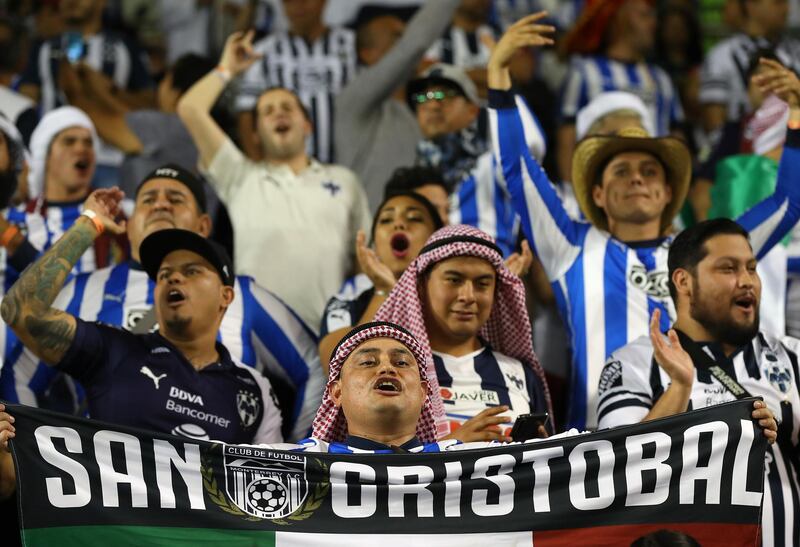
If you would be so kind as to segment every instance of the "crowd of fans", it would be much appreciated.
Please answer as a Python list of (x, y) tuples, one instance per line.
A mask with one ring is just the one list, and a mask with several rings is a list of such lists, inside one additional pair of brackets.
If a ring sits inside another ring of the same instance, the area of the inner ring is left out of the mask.
[[(783, 0), (342, 0), (206, 1), (19, 0), (0, 3), (0, 233), (4, 295), (0, 399), (198, 438), (247, 443), (297, 442), (308, 436), (360, 449), (416, 448), (421, 440), (510, 441), (510, 427), (521, 414), (549, 413), (541, 434), (619, 426), (732, 400), (726, 379), (765, 399), (753, 413), (770, 438), (763, 542), (776, 545), (800, 544), (800, 372), (800, 246), (800, 40), (791, 37), (790, 20), (800, 19), (800, 3)], [(425, 408), (393, 425), (383, 417), (379, 434), (366, 416), (347, 437), (341, 371), (356, 367), (364, 385), (348, 379), (352, 419), (374, 390), (389, 398), (404, 392), (408, 365), (399, 341), (419, 367)], [(0, 495), (14, 491), (13, 466), (0, 450)], [(0, 439), (6, 442), (14, 427), (0, 419)]]

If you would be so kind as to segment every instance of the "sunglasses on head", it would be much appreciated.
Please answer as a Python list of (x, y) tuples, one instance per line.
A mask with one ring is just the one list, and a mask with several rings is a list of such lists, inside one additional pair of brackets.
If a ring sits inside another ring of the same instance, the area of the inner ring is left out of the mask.
[(425, 92), (412, 94), (412, 100), (418, 104), (423, 104), (429, 101), (435, 100), (440, 102), (453, 97), (461, 95), (458, 91), (451, 89), (445, 90), (430, 90)]

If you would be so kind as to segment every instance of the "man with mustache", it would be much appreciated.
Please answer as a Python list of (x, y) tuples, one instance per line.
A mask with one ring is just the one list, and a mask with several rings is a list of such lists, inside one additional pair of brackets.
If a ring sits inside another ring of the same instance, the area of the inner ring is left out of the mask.
[(611, 354), (600, 378), (598, 415), (600, 429), (650, 420), (751, 396), (764, 397), (754, 404), (753, 418), (758, 420), (771, 444), (766, 457), (763, 517), (763, 545), (797, 545), (800, 540), (797, 520), (800, 515), (800, 466), (798, 460), (800, 420), (800, 374), (798, 370), (799, 340), (788, 337), (779, 338), (759, 329), (759, 303), (761, 295), (761, 281), (756, 270), (756, 259), (746, 231), (732, 220), (722, 218), (702, 222), (682, 232), (672, 243), (668, 256), (669, 288), (678, 317), (664, 336), (657, 308), (653, 315), (649, 337), (643, 336)]

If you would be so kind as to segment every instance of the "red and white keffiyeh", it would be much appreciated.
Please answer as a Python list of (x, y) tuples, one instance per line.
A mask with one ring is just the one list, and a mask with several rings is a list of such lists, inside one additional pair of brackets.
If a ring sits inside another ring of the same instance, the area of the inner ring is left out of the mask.
[(491, 236), (476, 228), (465, 225), (451, 225), (438, 230), (432, 234), (418, 256), (407, 268), (386, 300), (375, 314), (375, 321), (386, 321), (400, 325), (409, 330), (424, 349), (427, 356), (428, 384), (432, 394), (432, 406), (436, 422), (437, 437), (441, 438), (449, 433), (449, 427), (431, 354), (430, 344), (425, 325), (422, 300), (419, 290), (425, 272), (434, 264), (453, 257), (472, 256), (485, 259), (494, 266), (497, 273), (497, 283), (494, 303), (490, 317), (478, 335), (495, 350), (530, 365), (542, 383), (549, 412), (552, 417), (552, 406), (544, 372), (533, 349), (531, 326), (525, 303), (525, 291), (522, 281), (507, 268)]
[[(404, 344), (411, 352), (419, 364), (421, 381), (429, 381), (429, 377), (426, 364), (433, 361), (430, 354), (406, 329), (392, 323), (376, 321), (355, 327), (341, 340), (334, 350), (329, 367), (329, 377), (323, 398), (312, 425), (312, 436), (328, 442), (343, 442), (347, 435), (347, 421), (341, 407), (336, 405), (330, 395), (330, 387), (339, 377), (344, 363), (350, 354), (365, 341), (375, 338), (392, 338)], [(417, 438), (424, 443), (435, 442), (437, 437), (432, 408), (433, 393), (441, 399), (438, 392), (438, 381), (434, 390), (428, 382), (428, 395), (423, 405), (416, 432)]]

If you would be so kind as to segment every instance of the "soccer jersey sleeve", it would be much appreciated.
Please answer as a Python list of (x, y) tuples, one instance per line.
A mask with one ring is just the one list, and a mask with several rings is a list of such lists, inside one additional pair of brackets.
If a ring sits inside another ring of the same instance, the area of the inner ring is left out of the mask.
[(737, 222), (749, 232), (751, 245), (756, 256), (759, 260), (786, 236), (800, 220), (800, 129), (789, 129), (779, 165), (776, 187), (774, 193), (757, 204), (738, 218)]
[(293, 400), (295, 404), (288, 414), (292, 419), (290, 439), (294, 440), (306, 437), (321, 399), (325, 381), (318, 354), (317, 339), (293, 311), (275, 296), (251, 281), (247, 286), (242, 286), (243, 296), (248, 300), (245, 304), (248, 308), (252, 307), (253, 335), (259, 340), (255, 345), (259, 363), (268, 373), (288, 380), (287, 384), (294, 388)]
[(258, 428), (253, 437), (252, 443), (259, 444), (279, 443), (283, 441), (283, 437), (281, 432), (282, 422), (281, 413), (279, 409), (275, 395), (269, 382), (265, 377), (254, 370), (250, 369), (251, 374), (260, 388), (264, 407), (260, 422)]
[(598, 429), (603, 429), (638, 423), (644, 419), (654, 404), (650, 376), (652, 369), (652, 349), (648, 337), (642, 337), (613, 353), (608, 359), (600, 377), (598, 388)]
[(502, 166), (503, 176), (512, 198), (513, 207), (521, 219), (521, 224), (526, 237), (541, 261), (550, 280), (559, 279), (579, 255), (582, 239), (590, 225), (574, 221), (566, 211), (555, 189), (540, 165), (531, 155), (526, 145), (523, 122), (520, 117), (513, 94), (490, 89), (490, 119), (494, 157)]
[(120, 329), (97, 323), (84, 321), (76, 317), (76, 329), (74, 338), (71, 345), (62, 359), (56, 367), (82, 383), (89, 389), (111, 373), (117, 364), (116, 356), (125, 354), (124, 342), (119, 338), (135, 336)]
[(587, 84), (584, 70), (581, 58), (575, 56), (571, 63), (562, 89), (560, 114), (561, 118), (561, 123), (568, 124), (574, 124), (578, 112), (588, 101)]

